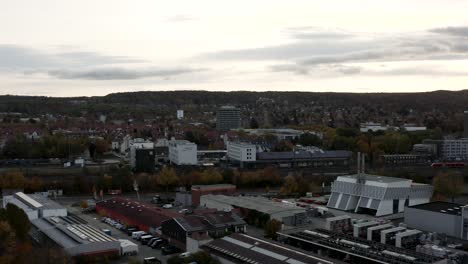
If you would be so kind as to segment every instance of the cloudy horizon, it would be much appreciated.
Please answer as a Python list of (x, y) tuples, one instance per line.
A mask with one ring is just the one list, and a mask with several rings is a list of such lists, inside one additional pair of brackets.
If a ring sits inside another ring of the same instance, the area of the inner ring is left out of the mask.
[(175, 90), (244, 91), (376, 92), (419, 92), (439, 90), (468, 90), (468, 2), (459, 0), (373, 1), (369, 0), (329, 1), (325, 3), (305, 0), (281, 1), (218, 1), (210, 0), (169, 2), (146, 0), (57, 1), (53, 0), (33, 1), (20, 0), (3, 4), (0, 19), (0, 94), (60, 96), (95, 96), (118, 92)]

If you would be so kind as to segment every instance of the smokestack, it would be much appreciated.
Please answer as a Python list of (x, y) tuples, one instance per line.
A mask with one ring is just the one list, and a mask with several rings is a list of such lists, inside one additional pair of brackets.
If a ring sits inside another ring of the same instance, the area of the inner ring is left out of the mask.
[(359, 151), (357, 154), (357, 174), (360, 174), (361, 173), (360, 169), (361, 163), (361, 154)]
[(363, 153), (361, 157), (362, 161), (361, 172), (364, 173), (365, 173), (365, 154)]
[(464, 131), (463, 136), (464, 138), (468, 138), (468, 111), (464, 111)]

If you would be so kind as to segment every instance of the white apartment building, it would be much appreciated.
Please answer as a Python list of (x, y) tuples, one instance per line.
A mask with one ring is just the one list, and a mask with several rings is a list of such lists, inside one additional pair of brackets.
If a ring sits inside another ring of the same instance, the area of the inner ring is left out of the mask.
[(362, 173), (358, 174), (345, 176), (340, 176), (332, 183), (331, 195), (327, 205), (328, 207), (346, 211), (361, 212), (372, 214), (376, 216), (380, 216), (394, 214), (403, 212), (405, 207), (429, 202), (433, 192), (433, 186), (426, 184), (421, 184), (413, 183), (412, 180), (406, 179), (372, 175)]
[(177, 110), (177, 119), (180, 120), (184, 118), (184, 110)]
[(240, 162), (247, 162), (256, 161), (256, 145), (240, 142), (228, 142), (227, 147), (227, 157), (231, 160), (237, 161)]
[(468, 160), (468, 139), (455, 139), (451, 140), (443, 140), (441, 146), (440, 153), (443, 158), (449, 160)]
[(181, 165), (198, 165), (197, 156), (197, 144), (193, 143), (186, 140), (170, 140), (169, 143), (169, 159), (172, 164)]
[(227, 148), (227, 155), (228, 159), (236, 161), (243, 162), (255, 161), (257, 156), (257, 149), (255, 145), (241, 142), (232, 142), (228, 141)]

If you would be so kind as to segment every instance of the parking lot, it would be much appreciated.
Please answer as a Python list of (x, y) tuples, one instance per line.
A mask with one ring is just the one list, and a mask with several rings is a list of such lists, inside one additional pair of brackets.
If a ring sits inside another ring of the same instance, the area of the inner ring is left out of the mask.
[(160, 249), (153, 249), (145, 245), (141, 245), (141, 243), (132, 239), (132, 238), (122, 231), (117, 229), (110, 225), (106, 223), (100, 221), (101, 217), (94, 213), (89, 213), (85, 214), (81, 213), (80, 208), (74, 207), (68, 207), (69, 212), (78, 215), (85, 220), (91, 225), (101, 230), (103, 229), (107, 229), (111, 231), (111, 236), (117, 239), (126, 239), (131, 241), (138, 245), (139, 252), (137, 256), (124, 257), (113, 263), (128, 263), (132, 259), (137, 259), (141, 261), (147, 257), (155, 257), (162, 261), (162, 263), (166, 263), (167, 259), (171, 256), (162, 256)]

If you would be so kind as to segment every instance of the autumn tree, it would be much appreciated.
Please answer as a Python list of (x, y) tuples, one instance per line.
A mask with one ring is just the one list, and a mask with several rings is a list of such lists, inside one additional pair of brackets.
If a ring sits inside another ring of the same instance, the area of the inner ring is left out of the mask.
[(36, 177), (32, 177), (29, 181), (27, 185), (30, 190), (35, 192), (40, 191), (42, 190), (43, 186), (43, 182), (41, 178), (34, 176)]
[(179, 181), (179, 179), (176, 173), (175, 169), (166, 167), (164, 167), (158, 175), (157, 178), (157, 184), (165, 189), (166, 192), (168, 192), (169, 188), (177, 185)]
[(14, 171), (12, 172), (8, 172), (4, 174), (0, 177), (0, 188), (5, 189), (21, 189), (25, 188), (26, 180), (22, 172), (18, 171)]
[(27, 238), (27, 234), (30, 228), (30, 222), (26, 214), (22, 209), (15, 205), (10, 203), (8, 203), (6, 207), (6, 212), (9, 225), (13, 228), (17, 237), (23, 240)]
[(289, 195), (290, 194), (297, 193), (299, 188), (298, 184), (295, 177), (293, 175), (289, 175), (284, 179), (284, 183), (280, 190), (280, 193)]
[(265, 233), (265, 237), (275, 240), (277, 239), (277, 232), (281, 230), (281, 226), (282, 226), (281, 222), (275, 219), (270, 219), (272, 220), (267, 221), (265, 225), (264, 231)]
[(11, 227), (7, 221), (0, 221), (0, 263), (6, 263), (4, 264), (14, 263), (16, 246), (16, 236), (14, 231)]
[(223, 181), (223, 177), (221, 173), (215, 168), (211, 168), (204, 170), (201, 175), (201, 179), (200, 179), (202, 184), (214, 184), (219, 183)]
[(440, 173), (435, 176), (433, 180), (433, 184), (435, 192), (443, 195), (448, 198), (451, 198), (452, 203), (456, 197), (460, 196), (463, 192), (464, 185), (464, 181), (463, 176), (459, 174), (444, 173)]

